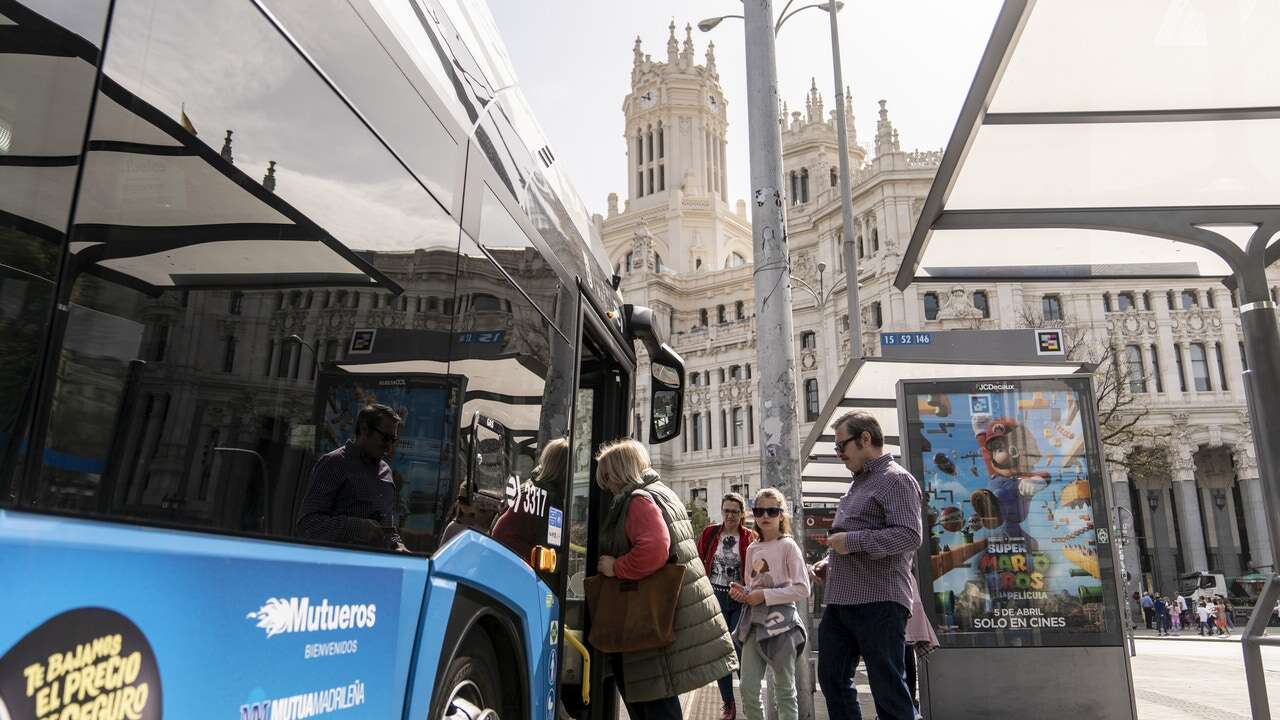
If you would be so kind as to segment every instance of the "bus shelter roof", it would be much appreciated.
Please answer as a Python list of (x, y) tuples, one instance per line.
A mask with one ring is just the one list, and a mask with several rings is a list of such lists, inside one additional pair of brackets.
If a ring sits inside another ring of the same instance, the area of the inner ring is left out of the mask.
[(1002, 377), (1048, 376), (1090, 372), (1090, 365), (1080, 362), (998, 363), (974, 361), (952, 362), (866, 358), (851, 361), (842, 374), (804, 443), (803, 449), (802, 492), (806, 506), (835, 503), (849, 489), (850, 473), (835, 453), (833, 424), (844, 414), (856, 410), (869, 411), (878, 421), (884, 434), (885, 450), (900, 459), (900, 432), (896, 393), (898, 380), (933, 380)]
[[(1005, 0), (894, 283), (901, 290), (915, 280), (1004, 279), (1076, 281), (1091, 278), (1220, 278), (1234, 274), (1245, 264), (1248, 244), (1257, 227), (1280, 216), (1280, 166), (1270, 160), (1280, 151), (1280, 45), (1280, 4), (1205, 0)], [(1269, 265), (1280, 252), (1270, 238), (1261, 237)]]

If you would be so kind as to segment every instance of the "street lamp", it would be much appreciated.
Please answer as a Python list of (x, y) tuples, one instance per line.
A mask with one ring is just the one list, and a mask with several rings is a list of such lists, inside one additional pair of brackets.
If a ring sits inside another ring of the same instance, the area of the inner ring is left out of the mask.
[[(786, 21), (803, 10), (816, 8), (828, 13), (830, 22), (835, 95), (840, 184), (842, 207), (842, 251), (845, 259), (851, 359), (860, 359), (862, 355), (861, 320), (858, 297), (858, 273), (855, 249), (853, 209), (848, 153), (848, 134), (846, 126), (845, 101), (837, 18), (837, 14), (844, 6), (843, 2), (813, 3), (788, 11), (794, 0), (788, 0), (774, 26), (775, 37)], [(696, 24), (701, 32), (708, 32), (727, 18), (744, 18), (735, 14), (704, 19)]]
[(1221, 488), (1215, 488), (1211, 490), (1212, 497), (1215, 507), (1220, 511), (1224, 511), (1226, 504), (1226, 491)]

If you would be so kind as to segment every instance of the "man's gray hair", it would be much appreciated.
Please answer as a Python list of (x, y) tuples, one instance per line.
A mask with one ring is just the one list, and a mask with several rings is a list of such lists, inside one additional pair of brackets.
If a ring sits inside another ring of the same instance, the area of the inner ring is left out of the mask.
[(855, 439), (855, 444), (860, 447), (860, 438), (863, 432), (869, 433), (872, 446), (877, 447), (883, 447), (884, 443), (883, 432), (879, 423), (874, 416), (864, 411), (856, 410), (845, 414), (838, 419), (834, 427), (838, 428), (843, 427), (850, 438)]

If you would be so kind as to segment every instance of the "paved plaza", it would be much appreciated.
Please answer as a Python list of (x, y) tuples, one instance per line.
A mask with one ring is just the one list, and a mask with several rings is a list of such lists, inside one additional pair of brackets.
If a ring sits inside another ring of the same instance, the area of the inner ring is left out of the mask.
[[(1205, 639), (1186, 634), (1178, 638), (1137, 638), (1137, 655), (1131, 659), (1139, 720), (1249, 720), (1250, 714), (1239, 638)], [(712, 684), (681, 697), (685, 719), (690, 720), (718, 720), (720, 716), (720, 699), (716, 686)], [(1263, 656), (1273, 714), (1280, 711), (1280, 648), (1263, 648)], [(859, 672), (855, 679), (859, 692), (864, 720), (872, 720), (875, 716), (865, 673)], [(820, 690), (815, 696), (815, 720), (829, 720)], [(739, 718), (744, 716), (739, 702)]]

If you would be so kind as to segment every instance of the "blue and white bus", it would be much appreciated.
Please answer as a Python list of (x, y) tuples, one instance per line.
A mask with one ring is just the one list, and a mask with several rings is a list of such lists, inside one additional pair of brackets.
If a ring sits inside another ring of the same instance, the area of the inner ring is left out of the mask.
[[(615, 714), (609, 673), (589, 647), (582, 581), (596, 562), (596, 525), (608, 500), (592, 483), (594, 450), (601, 442), (634, 432), (660, 443), (678, 435), (684, 368), (659, 335), (651, 311), (622, 304), (595, 228), (530, 114), (486, 7), (457, 0), (0, 0), (0, 720), (62, 720), (338, 717), (599, 720)], [(397, 500), (393, 519), (408, 553), (306, 540), (295, 529), (317, 457), (348, 440), (359, 408), (374, 402), (392, 406), (405, 421), (389, 461)], [(654, 373), (648, 428), (631, 427), (638, 340)]]

